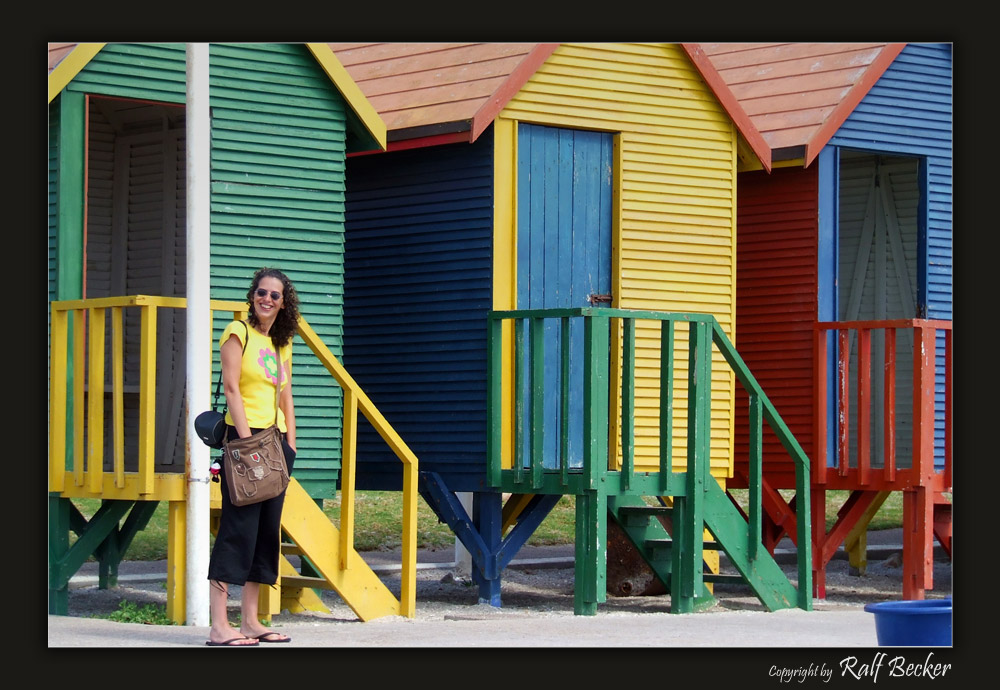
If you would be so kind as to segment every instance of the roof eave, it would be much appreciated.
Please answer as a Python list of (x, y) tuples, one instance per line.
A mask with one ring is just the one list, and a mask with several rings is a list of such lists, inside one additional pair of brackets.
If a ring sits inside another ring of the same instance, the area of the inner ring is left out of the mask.
[[(356, 118), (358, 125), (370, 141), (363, 142), (363, 148), (386, 150), (386, 127), (383, 121), (326, 43), (307, 43), (306, 45), (316, 60), (344, 98)], [(49, 104), (57, 96), (106, 44), (102, 43), (81, 43), (71, 50), (48, 75)]]
[(682, 47), (700, 73), (715, 96), (726, 111), (757, 157), (766, 171), (770, 172), (772, 167), (770, 147), (767, 143), (741, 105), (699, 45), (694, 43), (681, 43)]
[(822, 149), (834, 135), (887, 69), (905, 47), (906, 43), (893, 43), (887, 45), (831, 113), (822, 126), (817, 129), (805, 144), (805, 154), (803, 167), (807, 167), (819, 154)]
[(361, 126), (379, 148), (384, 151), (387, 144), (387, 136), (386, 125), (375, 109), (368, 100), (327, 43), (306, 43), (307, 47), (316, 59), (318, 63), (340, 92), (349, 106), (356, 116)]
[(55, 98), (107, 43), (82, 43), (77, 45), (68, 53), (64, 57), (48, 75), (48, 102), (52, 103)]
[(507, 104), (522, 88), (559, 45), (558, 43), (542, 43), (534, 47), (491, 95), (473, 116), (469, 142), (474, 142), (479, 136), (495, 119)]

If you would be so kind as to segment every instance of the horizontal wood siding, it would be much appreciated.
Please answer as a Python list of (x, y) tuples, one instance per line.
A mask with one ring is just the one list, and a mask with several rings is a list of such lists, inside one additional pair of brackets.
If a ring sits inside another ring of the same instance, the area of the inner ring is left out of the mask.
[[(737, 267), (737, 329), (739, 333), (739, 352), (807, 455), (812, 457), (814, 400), (813, 365), (813, 332), (817, 311), (817, 276), (818, 186), (817, 165), (806, 168), (778, 168), (770, 174), (762, 172), (741, 173), (739, 177)], [(736, 400), (736, 467), (748, 471), (749, 436), (748, 395), (737, 385)], [(765, 423), (764, 446), (765, 471), (793, 472), (795, 466), (770, 428)]]
[[(953, 94), (952, 45), (943, 43), (928, 44), (908, 44), (880, 78), (831, 140), (830, 144), (856, 149), (925, 157), (927, 168), (927, 189), (925, 263), (917, 269), (922, 274), (923, 298), (927, 318), (951, 320), (953, 308), (953, 227), (952, 202)], [(936, 465), (943, 466), (944, 425), (941, 411), (944, 405), (944, 370), (943, 337), (938, 339), (936, 412)]]
[[(623, 180), (617, 182), (620, 193), (620, 292), (614, 304), (627, 309), (712, 313), (732, 339), (735, 325), (735, 251), (736, 129), (680, 46), (669, 44), (562, 44), (502, 111), (501, 118), (564, 127), (619, 132)], [(658, 464), (659, 395), (658, 390), (659, 336), (656, 324), (640, 322), (637, 329), (636, 422), (636, 467), (649, 467)], [(713, 474), (724, 477), (731, 471), (734, 377), (720, 355), (713, 358), (711, 451)], [(675, 470), (685, 465), (687, 380), (684, 372), (675, 388), (674, 453)], [(676, 356), (685, 373), (687, 333), (681, 329)]]
[[(57, 299), (56, 243), (58, 224), (58, 179), (60, 102), (58, 98), (54, 103), (50, 104), (48, 110), (48, 157), (47, 180), (47, 215), (48, 219), (47, 242), (47, 304), (46, 309), (48, 354), (46, 360), (48, 364), (51, 360), (51, 308), (48, 303)], [(51, 380), (47, 377), (46, 387), (47, 397), (51, 388)], [(48, 372), (49, 363), (46, 367)]]
[(927, 318), (952, 319), (952, 79), (951, 46), (947, 44), (908, 44), (838, 131), (829, 143), (855, 149), (927, 157), (929, 170), (926, 285)]
[[(221, 299), (244, 300), (253, 272), (263, 266), (275, 266), (286, 272), (298, 291), (301, 313), (336, 357), (342, 357), (344, 278), (344, 196), (346, 113), (344, 100), (303, 44), (212, 45), (210, 49), (210, 95), (212, 111), (211, 194), (212, 296)], [(294, 474), (314, 498), (334, 496), (340, 461), (342, 393), (337, 383), (299, 338), (295, 340), (293, 377), (298, 443)], [(227, 319), (216, 320), (216, 339)]]
[(67, 86), (66, 90), (136, 99), (175, 103), (183, 103), (186, 99), (186, 52), (184, 43), (159, 44), (108, 43), (97, 54), (76, 76)]
[[(296, 285), (303, 315), (335, 355), (342, 356), (343, 307), (344, 191), (346, 124), (346, 102), (303, 44), (211, 44), (210, 49), (210, 101), (212, 110), (211, 195), (211, 294), (216, 299), (243, 300), (253, 272), (264, 265), (282, 267)], [(295, 474), (314, 497), (333, 497), (340, 464), (342, 390), (302, 342), (296, 339), (294, 377), (298, 442)], [(186, 93), (186, 51), (183, 43), (169, 44), (107, 44), (66, 88), (89, 93), (183, 104)], [(214, 324), (214, 341), (220, 336), (228, 317), (220, 314)], [(213, 378), (218, 372), (218, 348), (214, 346)]]
[[(349, 159), (348, 165), (345, 330), (345, 365), (420, 460), (420, 469), (447, 474), (450, 488), (463, 491), (463, 482), (480, 482), (486, 466), (486, 315), (490, 307), (492, 215), (492, 129), (475, 142)], [(366, 422), (358, 431), (358, 487), (398, 488), (401, 478), (399, 462)]]

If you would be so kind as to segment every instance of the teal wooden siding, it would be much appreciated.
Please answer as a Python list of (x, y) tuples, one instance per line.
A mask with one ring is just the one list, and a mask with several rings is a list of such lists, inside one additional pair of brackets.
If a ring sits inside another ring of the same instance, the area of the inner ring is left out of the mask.
[[(59, 108), (58, 101), (48, 107), (49, 116), (48, 135), (49, 139), (47, 181), (47, 210), (48, 218), (47, 241), (47, 302), (46, 306), (47, 340), (47, 353), (46, 362), (51, 362), (51, 309), (48, 304), (56, 298), (57, 283), (56, 256), (56, 241), (58, 225), (58, 156)], [(46, 393), (48, 398), (51, 385), (47, 367)]]
[[(49, 118), (48, 133), (49, 139), (47, 180), (48, 178), (47, 200), (48, 204), (47, 257), (47, 293), (48, 301), (56, 300), (56, 240), (58, 224), (58, 159), (59, 143), (58, 139), (59, 125), (59, 102), (57, 101), (49, 106)], [(48, 310), (47, 323), (51, 322), (51, 310)]]
[[(282, 268), (295, 283), (301, 302), (302, 314), (336, 357), (342, 356), (344, 280), (344, 188), (348, 110), (344, 99), (304, 44), (212, 44), (210, 48), (211, 160), (211, 296), (216, 299), (243, 300), (253, 272), (264, 265)], [(342, 392), (332, 377), (300, 340), (295, 340), (293, 377), (299, 442), (294, 474), (314, 497), (333, 497), (340, 464)], [(67, 86), (68, 91), (181, 104), (186, 100), (186, 53), (184, 44), (111, 44), (104, 47)], [(220, 314), (213, 325), (216, 344), (228, 317)], [(214, 346), (213, 383), (218, 371), (218, 348)]]
[[(211, 45), (210, 89), (212, 112), (212, 293), (223, 299), (244, 299), (250, 276), (264, 265), (282, 268), (296, 285), (303, 315), (335, 356), (342, 357), (344, 281), (344, 221), (346, 149), (346, 113), (344, 101), (304, 45)], [(295, 474), (314, 497), (333, 497), (340, 460), (342, 392), (332, 377), (300, 340), (295, 341), (293, 378), (298, 439)]]
[(148, 44), (108, 43), (101, 50), (74, 78), (67, 86), (65, 90), (172, 103), (183, 103), (186, 99), (186, 53), (184, 44)]

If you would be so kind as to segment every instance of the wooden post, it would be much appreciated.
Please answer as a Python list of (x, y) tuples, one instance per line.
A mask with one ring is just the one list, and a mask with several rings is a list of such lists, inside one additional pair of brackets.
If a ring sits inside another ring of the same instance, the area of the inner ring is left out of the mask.
[(544, 367), (545, 341), (544, 318), (533, 318), (529, 320), (530, 328), (530, 377), (531, 383), (530, 392), (531, 398), (530, 457), (529, 461), (531, 486), (536, 489), (541, 487), (544, 467), (546, 426), (545, 411), (545, 374)]
[(896, 328), (886, 328), (885, 341), (884, 384), (884, 464), (883, 469), (884, 477), (887, 482), (894, 482), (896, 477), (895, 406), (896, 364)]
[(838, 472), (840, 476), (846, 476), (849, 468), (849, 357), (849, 332), (846, 328), (839, 331), (838, 367), (839, 405), (838, 439)]
[(858, 329), (857, 387), (858, 391), (857, 424), (858, 479), (862, 487), (869, 482), (869, 471), (871, 463), (871, 373), (871, 330), (866, 327)]
[(816, 329), (814, 344), (815, 356), (814, 361), (815, 403), (814, 436), (815, 442), (813, 452), (813, 475), (817, 484), (825, 484), (828, 458), (827, 451), (827, 424), (828, 400), (827, 364), (828, 350), (827, 345), (828, 331), (821, 329)]
[(659, 456), (659, 484), (662, 495), (670, 495), (673, 489), (672, 472), (672, 416), (674, 351), (673, 336), (675, 323), (671, 320), (664, 320), (661, 325), (660, 387), (659, 424), (659, 435), (660, 439)]

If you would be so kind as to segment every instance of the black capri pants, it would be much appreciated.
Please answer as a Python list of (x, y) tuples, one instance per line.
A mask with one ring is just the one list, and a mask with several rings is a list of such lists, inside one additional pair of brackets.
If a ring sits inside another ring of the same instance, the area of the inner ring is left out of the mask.
[[(275, 585), (278, 579), (280, 552), (280, 524), (285, 492), (271, 499), (240, 507), (234, 506), (230, 501), (224, 462), (222, 463), (221, 478), (222, 511), (219, 526), (209, 563), (208, 579), (241, 586), (249, 581), (269, 585)], [(282, 434), (282, 444), (290, 477), (296, 454)], [(239, 437), (235, 427), (227, 426), (227, 439), (232, 440)], [(256, 433), (262, 429), (252, 428), (251, 432)]]

